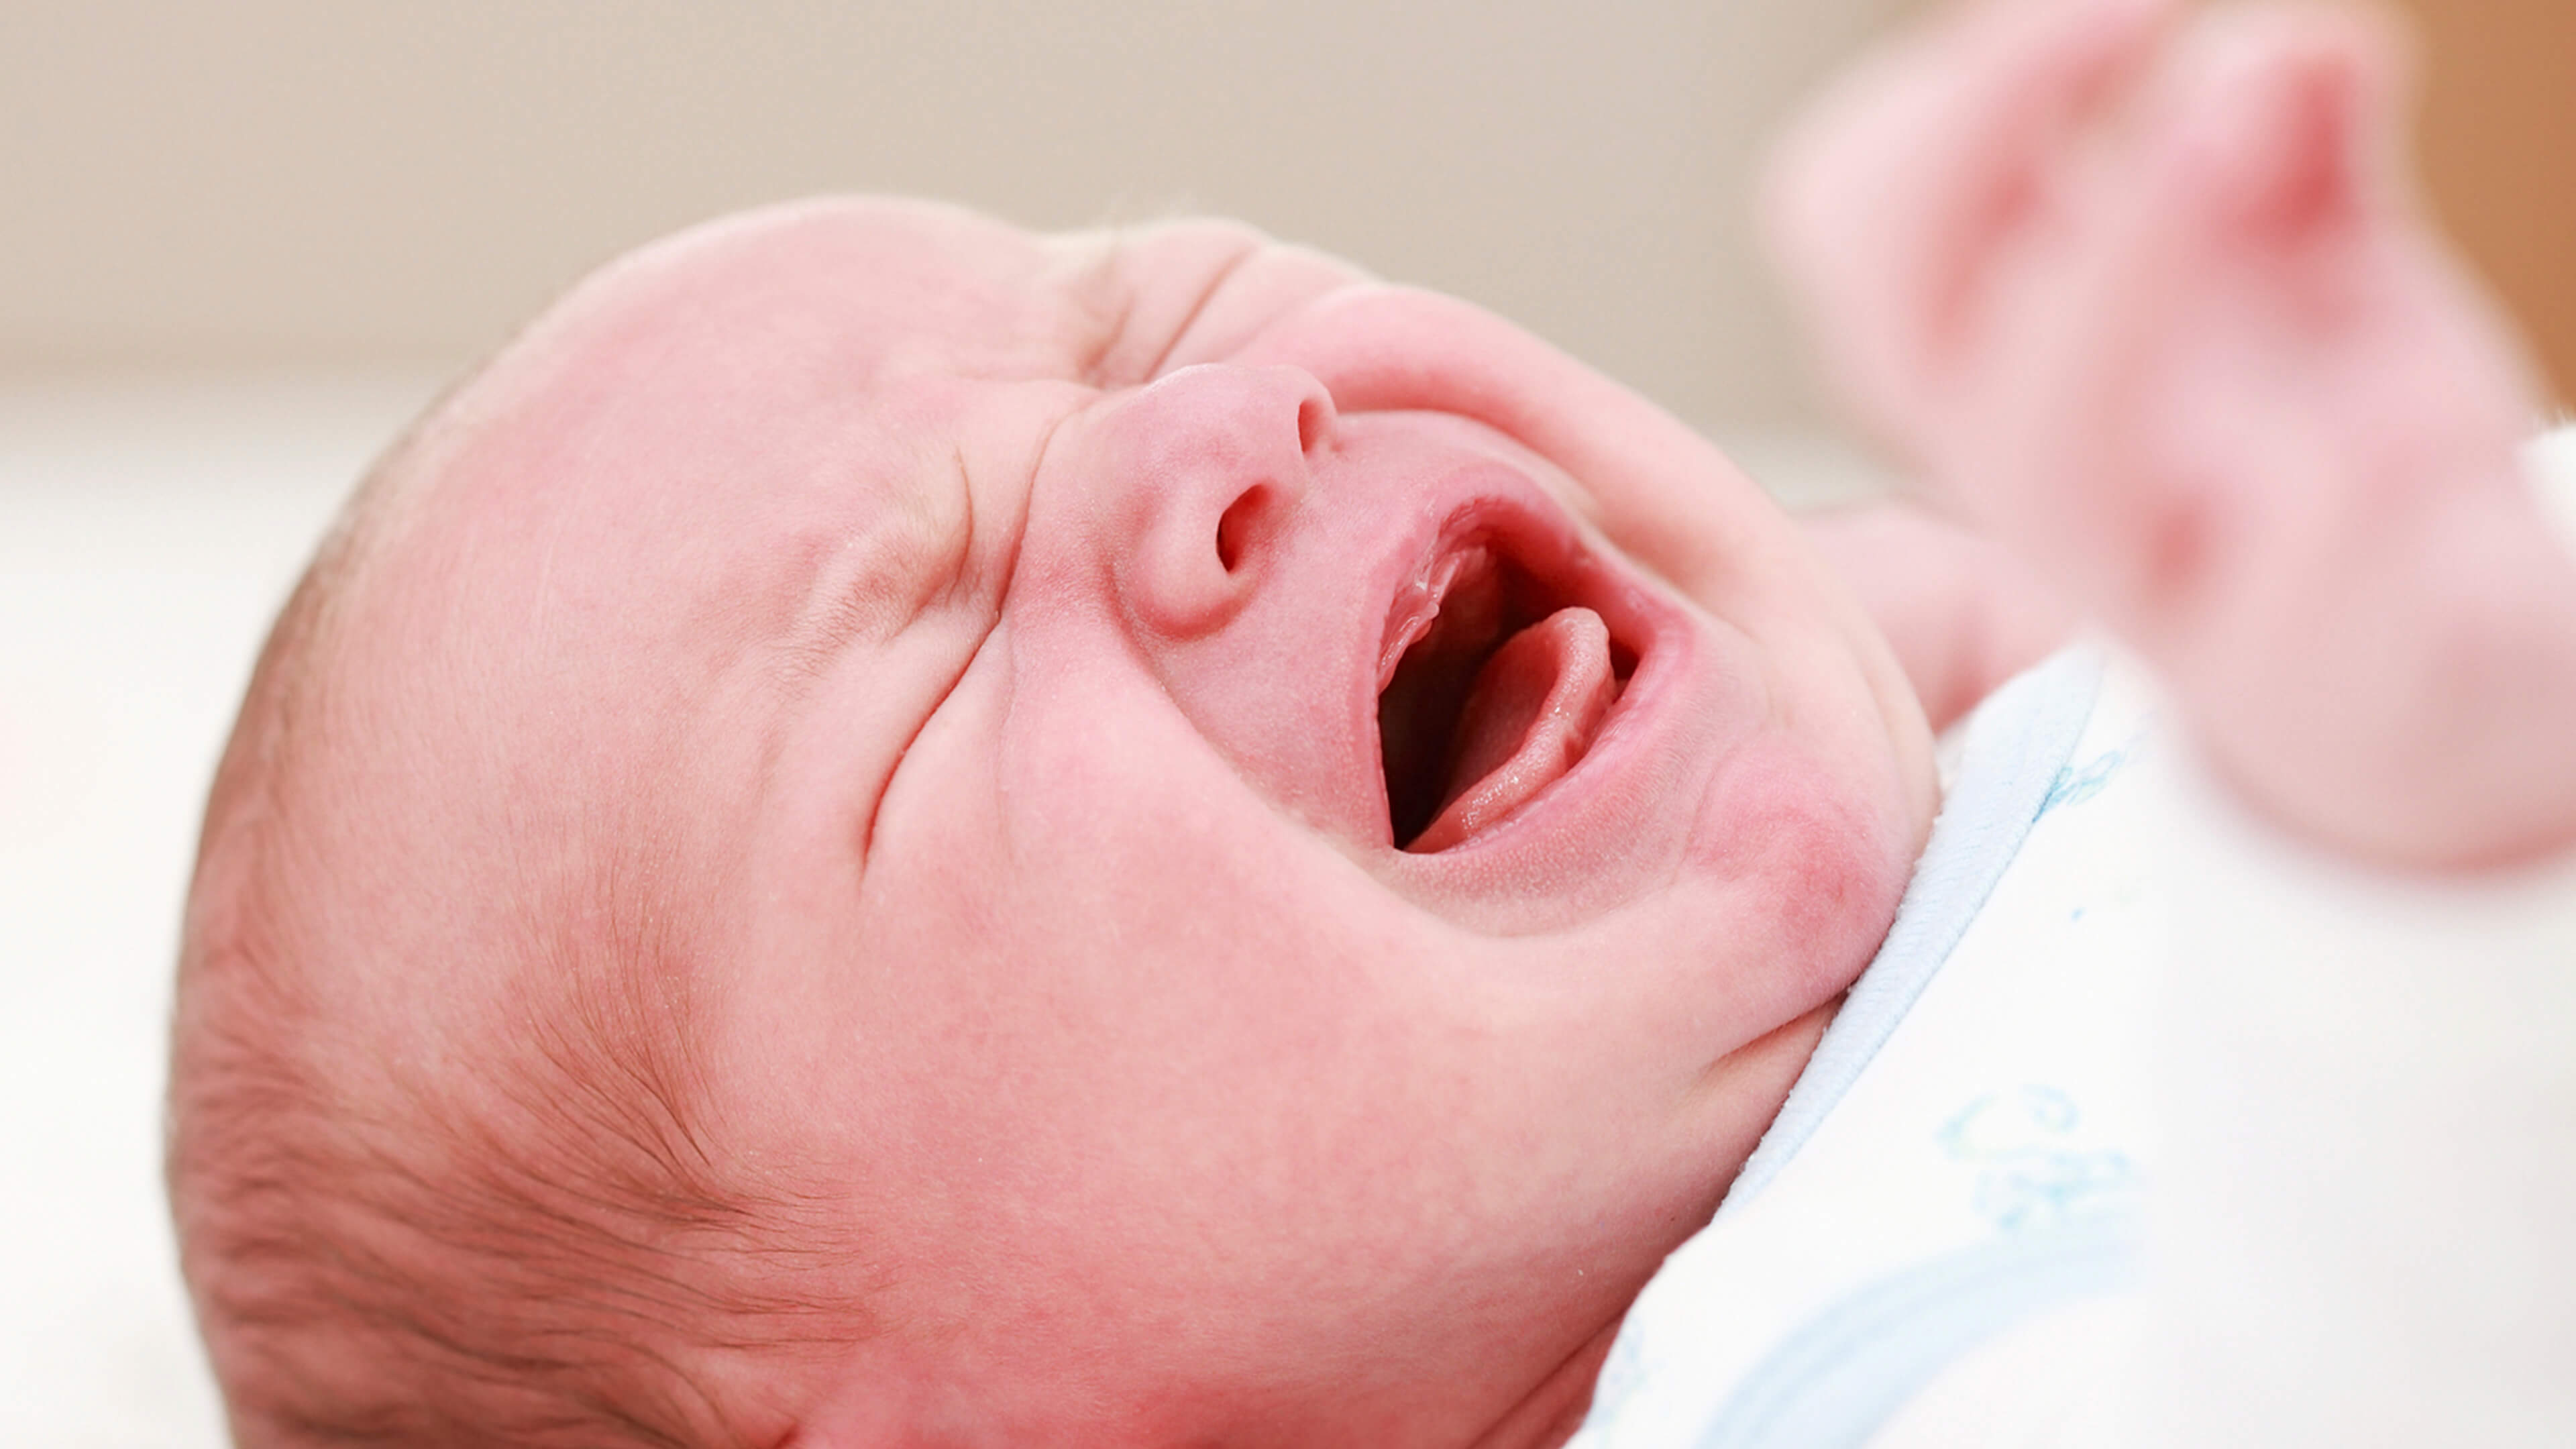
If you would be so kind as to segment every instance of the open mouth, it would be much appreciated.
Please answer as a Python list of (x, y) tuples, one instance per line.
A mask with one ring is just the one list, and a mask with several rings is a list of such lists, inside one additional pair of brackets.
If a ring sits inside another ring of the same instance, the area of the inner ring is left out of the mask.
[(1491, 536), (1450, 542), (1393, 600), (1378, 666), (1378, 723), (1391, 838), (1400, 848), (1423, 854), (1455, 846), (1509, 816), (1573, 770), (1591, 747), (1636, 665), (1636, 651), (1614, 638), (1602, 615), (1516, 560)]

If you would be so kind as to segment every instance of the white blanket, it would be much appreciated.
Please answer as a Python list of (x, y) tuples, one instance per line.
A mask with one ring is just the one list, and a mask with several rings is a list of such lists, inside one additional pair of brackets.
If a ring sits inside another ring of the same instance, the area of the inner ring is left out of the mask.
[[(2015, 681), (1964, 725), (1957, 776), (1896, 926), (1714, 1223), (1673, 1255), (1627, 1319), (1578, 1449), (1988, 1445), (2576, 1444), (2576, 860), (2483, 880), (2434, 883), (2315, 860), (2241, 815), (2159, 736), (2151, 687), (2079, 650)], [(2576, 525), (2576, 432), (2561, 431), (2533, 450), (2552, 508)]]

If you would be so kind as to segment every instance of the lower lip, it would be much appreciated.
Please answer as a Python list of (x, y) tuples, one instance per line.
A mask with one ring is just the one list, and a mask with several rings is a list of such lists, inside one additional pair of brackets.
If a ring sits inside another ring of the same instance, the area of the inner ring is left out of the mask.
[[(1407, 857), (1422, 862), (1467, 861), (1475, 857), (1563, 847), (1562, 833), (1579, 827), (1585, 808), (1621, 784), (1623, 777), (1680, 744), (1666, 723), (1677, 724), (1691, 711), (1685, 698), (1696, 641), (1678, 609), (1626, 580), (1601, 578), (1602, 566), (1579, 553), (1569, 562), (1594, 577), (1564, 589), (1561, 580), (1539, 575), (1567, 601), (1596, 609), (1611, 628), (1613, 638), (1635, 654), (1635, 665), (1581, 757), (1565, 773), (1512, 812), (1441, 851)], [(1698, 792), (1688, 789), (1675, 798), (1695, 798)]]

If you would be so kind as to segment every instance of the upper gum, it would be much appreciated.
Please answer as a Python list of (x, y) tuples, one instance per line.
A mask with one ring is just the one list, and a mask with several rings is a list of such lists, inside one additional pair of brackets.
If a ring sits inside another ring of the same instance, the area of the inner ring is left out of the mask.
[[(1425, 565), (1399, 587), (1388, 608), (1388, 624), (1378, 661), (1377, 689), (1384, 692), (1407, 650), (1427, 633), (1437, 618), (1441, 604), (1471, 561), (1493, 559), (1491, 543), (1483, 538), (1444, 539), (1440, 547), (1430, 554)], [(1408, 615), (1400, 626), (1396, 622), (1398, 614)]]

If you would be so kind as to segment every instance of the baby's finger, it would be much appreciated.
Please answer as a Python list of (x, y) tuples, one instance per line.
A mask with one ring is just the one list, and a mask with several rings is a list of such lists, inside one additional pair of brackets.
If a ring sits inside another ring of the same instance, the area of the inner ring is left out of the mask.
[[(2028, 264), (1997, 299), (1974, 429), (1956, 431), (1945, 451), (1963, 503), (2004, 535), (2079, 572), (2098, 605), (2132, 630), (2153, 631), (2225, 561), (2223, 515), (2258, 500), (2195, 494), (2212, 476), (2203, 467), (2153, 467), (2138, 436), (2142, 399), (2172, 399), (2183, 380), (2156, 376), (2182, 332), (2243, 362), (2327, 324), (2342, 266), (2332, 249), (2352, 246), (2379, 220), (2393, 170), (2385, 151), (2398, 69), (2387, 38), (2338, 11), (2244, 12), (2202, 24), (2153, 81), (2137, 131), (2101, 153), (2068, 189), (2053, 260)], [(2194, 418), (2159, 417), (2158, 438), (2220, 430), (2240, 453), (2297, 432), (2297, 418), (2274, 418), (2258, 437), (2192, 410)], [(2190, 376), (2212, 389), (2227, 362), (2202, 356)]]
[(1999, 240), (2027, 217), (2054, 157), (2115, 97), (2153, 51), (2175, 0), (1990, 0), (1922, 35), (1901, 42), (1857, 66), (1784, 141), (1762, 201), (1766, 230), (1778, 263), (1813, 314), (1830, 369), (1868, 419), (1908, 444), (1942, 366), (1944, 348), (1961, 329)]
[(2284, 5), (2234, 11), (2199, 26), (2176, 67), (2186, 77), (2171, 107), (2182, 113), (2168, 124), (2211, 185), (2210, 205), (2224, 209), (2245, 243), (2291, 245), (2324, 229), (2396, 205), (2404, 174), (2402, 122), (2408, 74), (2405, 45), (2398, 34), (2363, 11)]

